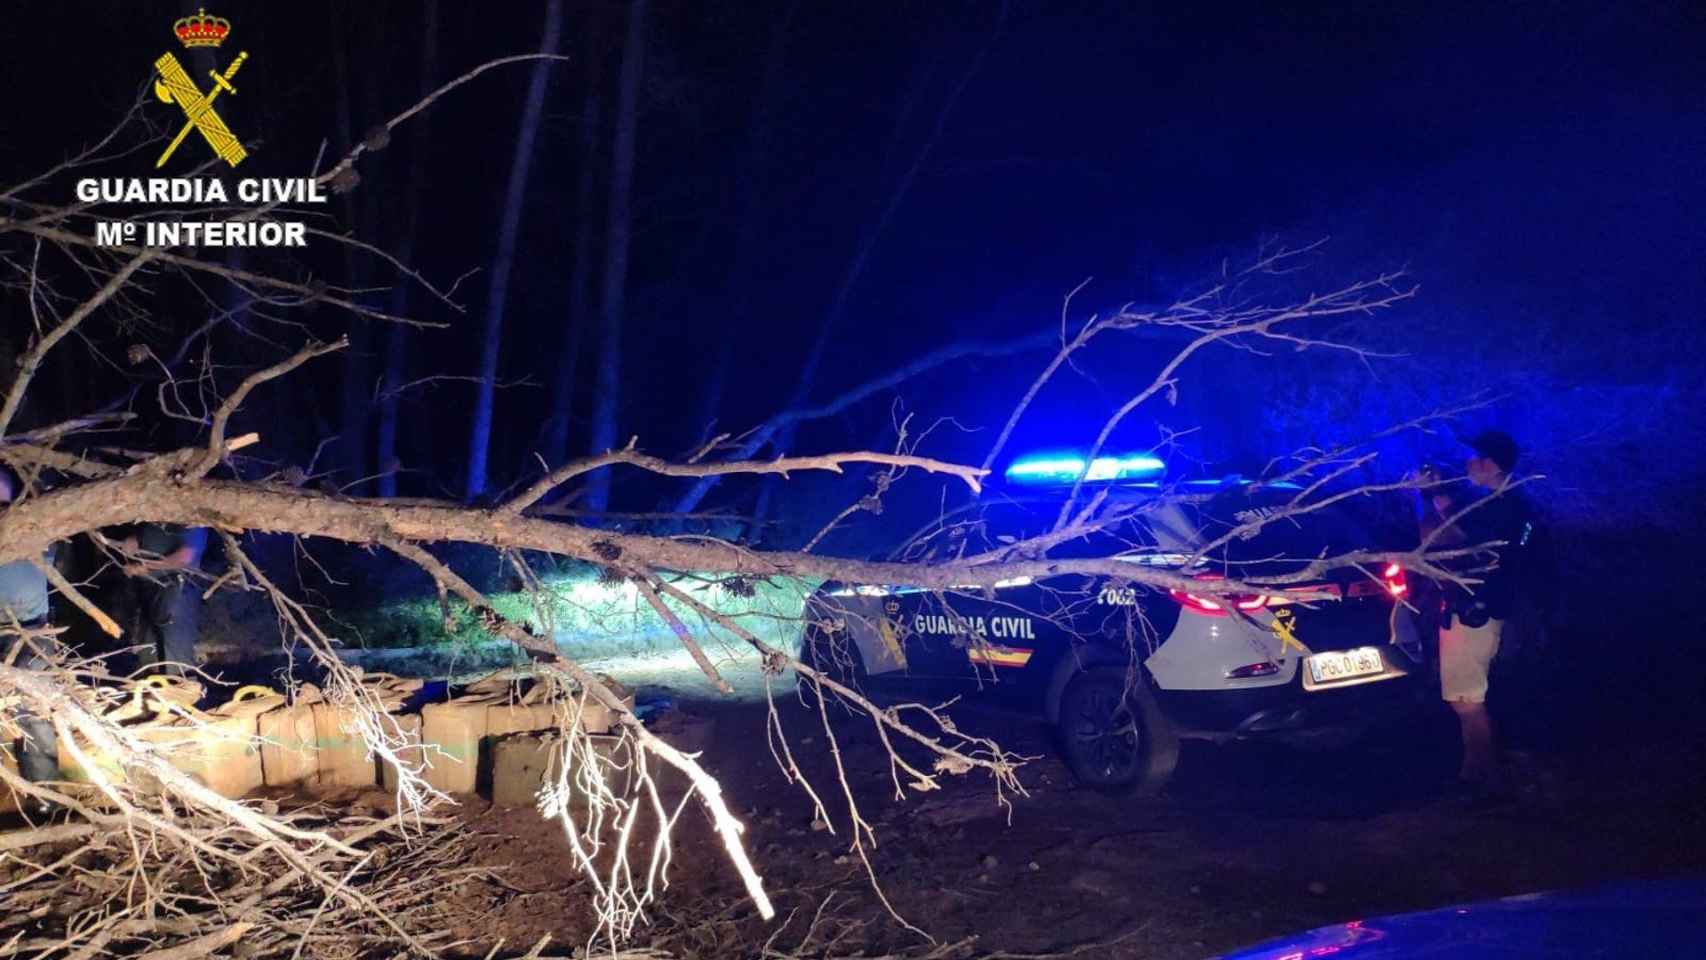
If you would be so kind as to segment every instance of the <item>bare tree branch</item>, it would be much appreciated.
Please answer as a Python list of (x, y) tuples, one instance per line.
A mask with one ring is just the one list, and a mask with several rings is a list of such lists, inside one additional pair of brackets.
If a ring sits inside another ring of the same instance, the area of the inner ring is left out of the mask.
[(0, 436), (4, 436), (23, 400), (26, 391), (46, 354), (61, 340), (68, 335), (92, 313), (126, 286), (134, 274), (158, 255), (150, 251), (141, 251), (134, 256), (89, 298), (46, 335), (40, 338), (22, 358), (17, 375), (0, 407)]
[(52, 586), (93, 620), (108, 636), (117, 639), (122, 636), (123, 630), (115, 620), (96, 605), (64, 577), (54, 565), (37, 560), (33, 562), (42, 572)]
[(665, 621), (718, 692), (725, 694), (733, 694), (733, 688), (721, 675), (684, 623), (662, 600), (652, 582), (649, 572), (635, 571), (635, 584), (641, 594), (658, 615)]
[(347, 348), (347, 337), (328, 344), (310, 344), (291, 356), (244, 379), (214, 413), (205, 455), (185, 468), (186, 479), (198, 479), (207, 475), (222, 459), (226, 451), (225, 430), (229, 419), (256, 386), (286, 374), (314, 358)]
[(518, 514), (568, 480), (603, 467), (616, 464), (633, 465), (661, 475), (681, 477), (705, 477), (738, 474), (779, 474), (785, 476), (793, 471), (822, 470), (837, 473), (848, 463), (869, 463), (916, 468), (958, 477), (975, 493), (981, 491), (981, 479), (988, 471), (924, 457), (868, 452), (851, 452), (780, 458), (775, 460), (705, 463), (675, 463), (637, 452), (631, 442), (627, 448), (571, 462), (557, 469), (500, 508), (504, 514)]

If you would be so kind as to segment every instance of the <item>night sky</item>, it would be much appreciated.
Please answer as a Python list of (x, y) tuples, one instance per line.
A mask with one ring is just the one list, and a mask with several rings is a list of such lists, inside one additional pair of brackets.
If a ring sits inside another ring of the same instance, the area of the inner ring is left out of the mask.
[[(1706, 176), (1705, 15), (1693, 4), (1201, 4), (1045, 3), (841, 4), (767, 1), (737, 4), (656, 3), (650, 13), (637, 161), (620, 432), (665, 455), (691, 448), (714, 416), (718, 430), (742, 431), (783, 405), (839, 280), (909, 166), (932, 144), (853, 289), (810, 397), (821, 400), (955, 339), (1012, 337), (1057, 324), (1064, 296), (1088, 278), (1073, 315), (1127, 304), (1160, 305), (1193, 291), (1270, 239), (1304, 245), (1327, 237), (1306, 275), (1275, 284), (1276, 296), (1405, 266), (1420, 296), (1357, 333), (1365, 343), (1403, 356), (1370, 369), (1329, 359), (1288, 359), (1282, 375), (1244, 357), (1208, 357), (1190, 369), (1181, 405), (1134, 424), (1121, 443), (1148, 446), (1158, 425), (1204, 427), (1183, 453), (1210, 465), (1361, 434), (1485, 390), (1498, 401), (1465, 426), (1506, 425), (1562, 483), (1560, 501), (1581, 502), (1612, 465), (1665, 460), (1671, 493), (1689, 488), (1703, 471), (1699, 305), (1706, 300), (1706, 232), (1699, 215)], [(501, 362), (499, 399), (494, 485), (528, 476), (568, 320), (568, 276), (579, 218), (603, 223), (607, 157), (626, 6), (571, 1), (528, 190)], [(256, 147), (245, 176), (296, 176), (417, 97), (423, 4), (298, 2), (214, 6), (235, 25), (220, 65), (239, 47), (252, 53), (224, 115)], [(361, 187), (325, 209), (329, 226), (396, 249), (408, 168), (424, 154), (426, 186), (414, 261), (441, 283), (489, 265), (528, 70), (510, 66), (461, 89), (360, 164)], [(0, 161), (8, 182), (39, 171), (108, 128), (174, 43), (169, 25), (193, 3), (17, 4), (5, 21), (9, 99)], [(896, 408), (985, 431), (940, 430), (933, 453), (975, 459), (1043, 356), (959, 364), (801, 432), (801, 450), (886, 444)], [(1041, 402), (1022, 443), (1084, 443), (1105, 410), (1167, 344), (1112, 345)], [(407, 395), (406, 492), (454, 493), (463, 458), (471, 385), (449, 380)], [(441, 4), (436, 77), (445, 80), (488, 58), (536, 49), (544, 4)], [(303, 389), (264, 400), (280, 458), (300, 462), (336, 423), (339, 380), (377, 377), (380, 337), (369, 337), (365, 355), (302, 372)], [(486, 283), (478, 272), (457, 290), (466, 315), (417, 295), (412, 312), (452, 327), (411, 338), (409, 376), (471, 374)], [(336, 283), (390, 284), (392, 275), (325, 242), (299, 254), (252, 254), (250, 264)], [(141, 338), (165, 349), (208, 314), (206, 299), (167, 289), (149, 328), (92, 335), (106, 351)], [(577, 210), (578, 131), (591, 91), (602, 105), (593, 210)], [(63, 396), (147, 374), (109, 369), (84, 354), (56, 358)], [(257, 337), (225, 329), (213, 341), (236, 370), (274, 355)], [(584, 446), (591, 359), (582, 357), (572, 442)], [(153, 146), (100, 167), (102, 175), (147, 176)], [(326, 338), (350, 327), (348, 318), (320, 308), (306, 332)], [(295, 345), (303, 331), (257, 319), (274, 344)], [(639, 486), (619, 505), (650, 509), (662, 493)], [(70, 198), (64, 177), (34, 192), (41, 203)], [(144, 114), (163, 127), (178, 117), (150, 100)]]

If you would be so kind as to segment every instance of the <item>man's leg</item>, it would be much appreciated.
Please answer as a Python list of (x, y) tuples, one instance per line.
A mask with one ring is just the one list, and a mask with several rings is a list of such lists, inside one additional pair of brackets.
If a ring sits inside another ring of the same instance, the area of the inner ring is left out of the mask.
[(1499, 778), (1499, 763), (1490, 716), (1483, 702), (1456, 700), (1449, 702), (1460, 723), (1463, 751), (1462, 765), (1459, 776), (1465, 782), (1488, 788), (1496, 788)]
[(19, 760), (19, 770), (24, 779), (33, 782), (49, 782), (58, 780), (60, 772), (55, 731), (51, 721), (23, 711), (19, 717), (18, 724), (23, 734), (23, 739)]
[(148, 616), (140, 616), (136, 622), (136, 629), (131, 641), (132, 652), (129, 665), (131, 672), (143, 672), (155, 667), (159, 664), (161, 657), (161, 629)]
[(183, 582), (170, 588), (169, 621), (161, 626), (162, 652), (169, 671), (180, 674), (193, 671), (196, 664), (196, 643), (199, 631), (200, 595), (193, 583)]
[(1451, 706), (1460, 723), (1463, 751), (1460, 779), (1486, 789), (1497, 789), (1500, 784), (1500, 771), (1495, 737), (1491, 720), (1485, 706), (1490, 666), (1499, 644), (1502, 622), (1494, 619), (1479, 627), (1467, 627), (1453, 615), (1440, 633), (1440, 665), (1442, 698)]
[[(17, 725), (22, 734), (18, 759), (19, 771), (25, 780), (32, 782), (48, 782), (58, 780), (60, 773), (55, 730), (50, 720), (35, 713), (27, 706), (21, 706), (17, 716)], [(18, 651), (14, 664), (23, 669), (40, 671), (48, 667), (48, 662), (35, 654), (33, 650), (26, 646)], [(44, 638), (36, 638), (33, 642), (40, 645), (53, 642)], [(24, 638), (16, 638), (13, 642), (17, 644), (27, 644)]]
[(167, 646), (168, 628), (172, 618), (172, 609), (177, 593), (177, 585), (170, 581), (158, 581), (140, 577), (133, 580), (138, 609), (137, 632), (133, 642), (136, 648), (136, 664), (139, 669), (153, 668), (170, 672), (180, 672), (166, 665), (166, 661), (170, 659)]

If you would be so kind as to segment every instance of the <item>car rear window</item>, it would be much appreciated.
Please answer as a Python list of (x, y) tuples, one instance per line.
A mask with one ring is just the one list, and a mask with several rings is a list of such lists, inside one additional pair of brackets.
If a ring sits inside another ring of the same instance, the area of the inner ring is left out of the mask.
[[(1178, 550), (1208, 544), (1258, 519), (1271, 518), (1251, 536), (1233, 536), (1206, 556), (1211, 565), (1237, 566), (1247, 573), (1273, 573), (1291, 569), (1316, 558), (1357, 550), (1392, 550), (1409, 548), (1417, 539), (1407, 499), (1395, 494), (1360, 495), (1296, 513), (1299, 488), (1240, 485), (1210, 496), (1190, 496), (1162, 511), (1148, 509), (1141, 498), (1128, 497), (1114, 508), (1132, 511), (1130, 516), (1100, 530), (1059, 544), (1047, 553), (1054, 558), (1076, 558), (1121, 556), (1151, 558), (1165, 566), (1178, 561)], [(1062, 496), (1004, 496), (993, 498), (962, 522), (966, 553), (982, 552), (1042, 535), (1056, 523), (1063, 500)], [(1334, 496), (1330, 491), (1313, 492), (1303, 503), (1319, 503)], [(1159, 547), (1154, 523), (1167, 524), (1165, 529)]]
[(1252, 535), (1234, 535), (1210, 552), (1211, 559), (1223, 565), (1237, 565), (1249, 572), (1269, 573), (1297, 566), (1323, 556), (1329, 557), (1356, 550), (1398, 550), (1412, 546), (1417, 538), (1403, 498), (1392, 494), (1362, 494), (1335, 500), (1333, 491), (1317, 491), (1300, 501), (1300, 490), (1244, 487), (1222, 493), (1193, 510), (1201, 544), (1212, 543), (1255, 521), (1267, 519)]
[[(1064, 498), (1058, 497), (1006, 498), (991, 501), (981, 512), (981, 521), (969, 538), (969, 551), (993, 548), (1046, 534), (1056, 523)], [(1151, 551), (1156, 542), (1146, 523), (1147, 514), (1134, 512), (1129, 516), (1112, 522), (1096, 530), (1063, 542), (1048, 551), (1048, 556), (1067, 559), (1116, 556), (1137, 551)], [(1122, 503), (1116, 509), (1135, 512), (1137, 503)], [(1080, 505), (1089, 501), (1087, 496), (1080, 500)]]

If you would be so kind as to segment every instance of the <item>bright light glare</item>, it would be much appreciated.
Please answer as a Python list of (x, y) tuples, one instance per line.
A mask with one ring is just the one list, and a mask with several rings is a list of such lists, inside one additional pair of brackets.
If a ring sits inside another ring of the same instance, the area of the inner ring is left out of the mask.
[(1081, 477), (1087, 481), (1098, 481), (1126, 479), (1157, 474), (1165, 470), (1165, 463), (1152, 455), (1108, 456), (1096, 457), (1087, 464), (1083, 457), (1067, 455), (1053, 455), (1017, 460), (1005, 470), (1008, 480), (1024, 483), (1055, 483), (1075, 481)]
[[(999, 579), (988, 586), (996, 589), (1012, 587), (1027, 586), (1034, 582), (1033, 578), (1028, 576), (1018, 576), (1013, 578)], [(984, 589), (982, 585), (976, 584), (952, 584), (949, 589), (961, 591), (971, 591)]]
[(827, 596), (838, 597), (850, 597), (854, 596), (869, 597), (880, 597), (890, 595), (891, 591), (886, 587), (870, 585), (857, 585), (849, 587), (844, 587), (829, 591)]
[(1179, 553), (1151, 553), (1147, 554), (1127, 555), (1115, 556), (1113, 560), (1145, 566), (1168, 568), (1183, 567), (1190, 558), (1190, 555)]

